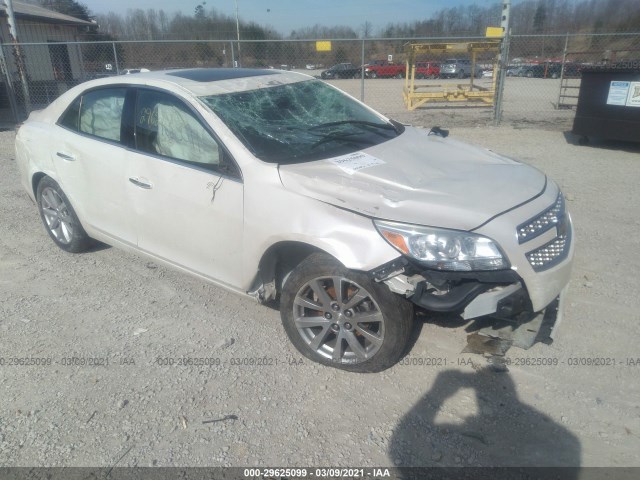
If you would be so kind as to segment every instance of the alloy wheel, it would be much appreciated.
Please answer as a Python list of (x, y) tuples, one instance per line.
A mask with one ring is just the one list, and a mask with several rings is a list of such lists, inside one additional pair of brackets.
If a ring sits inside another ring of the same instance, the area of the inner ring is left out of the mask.
[(47, 187), (42, 190), (41, 201), (42, 210), (45, 221), (48, 228), (57, 241), (65, 245), (70, 244), (73, 238), (73, 232), (72, 219), (67, 205), (57, 192), (53, 188)]
[(332, 362), (346, 364), (356, 364), (371, 359), (382, 346), (385, 332), (383, 315), (378, 305), (369, 292), (354, 282), (341, 276), (315, 278), (304, 285), (296, 295), (293, 304), (293, 318), (298, 333), (310, 349)]

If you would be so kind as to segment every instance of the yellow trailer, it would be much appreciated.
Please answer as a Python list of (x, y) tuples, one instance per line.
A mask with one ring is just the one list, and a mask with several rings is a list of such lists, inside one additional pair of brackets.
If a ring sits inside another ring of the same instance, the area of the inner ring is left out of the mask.
[[(408, 44), (406, 48), (407, 58), (407, 74), (403, 91), (403, 99), (409, 111), (414, 110), (428, 102), (440, 103), (451, 102), (461, 106), (478, 106), (485, 107), (494, 106), (497, 79), (499, 74), (498, 67), (498, 58), (500, 46), (500, 39), (473, 42), (457, 43), (430, 43)], [(416, 84), (416, 59), (420, 56), (438, 57), (443, 58), (451, 54), (462, 54), (470, 56), (471, 60), (471, 76), (468, 84)], [(485, 87), (473, 84), (477, 53), (495, 52), (493, 63), (494, 65), (492, 82), (490, 87)]]

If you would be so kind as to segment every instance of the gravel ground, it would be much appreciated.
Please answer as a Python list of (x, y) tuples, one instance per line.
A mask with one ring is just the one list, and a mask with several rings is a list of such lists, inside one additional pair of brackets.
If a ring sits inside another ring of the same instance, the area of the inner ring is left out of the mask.
[[(538, 344), (528, 351), (512, 349), (507, 354), (512, 363), (507, 373), (490, 373), (482, 356), (460, 353), (466, 344), (465, 325), (426, 321), (408, 359), (383, 373), (364, 375), (346, 373), (303, 361), (287, 340), (277, 311), (108, 246), (82, 255), (65, 254), (46, 235), (36, 209), (18, 184), (13, 151), (14, 132), (0, 132), (0, 363), (0, 466), (296, 466), (471, 466), (520, 465), (640, 466), (639, 309), (640, 275), (640, 197), (634, 193), (640, 178), (640, 148), (624, 144), (598, 143), (582, 148), (553, 128), (453, 127), (450, 134), (533, 164), (555, 178), (565, 190), (576, 228), (576, 262), (559, 339), (550, 346)], [(98, 366), (67, 365), (73, 356), (107, 363)], [(190, 358), (207, 365), (164, 365), (168, 359)], [(24, 359), (43, 359), (51, 365), (20, 365)], [(253, 358), (266, 359), (267, 366), (241, 365)]]

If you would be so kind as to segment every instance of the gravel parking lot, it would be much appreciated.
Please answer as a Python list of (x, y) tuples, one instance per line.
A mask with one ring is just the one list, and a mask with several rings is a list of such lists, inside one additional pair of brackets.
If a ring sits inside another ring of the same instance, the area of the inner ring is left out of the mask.
[[(513, 349), (506, 353), (511, 362), (507, 373), (493, 373), (482, 356), (460, 353), (466, 344), (465, 324), (426, 319), (410, 356), (381, 374), (357, 375), (322, 367), (303, 360), (287, 339), (277, 311), (108, 246), (73, 256), (58, 249), (47, 236), (36, 209), (18, 183), (11, 130), (0, 134), (0, 466), (387, 466), (522, 466), (533, 465), (640, 466), (640, 349), (640, 275), (640, 197), (636, 193), (640, 172), (640, 147), (599, 141), (583, 148), (552, 125), (523, 129), (518, 124), (496, 128), (451, 122), (440, 122), (452, 135), (535, 165), (558, 181), (566, 193), (576, 228), (576, 261), (559, 338), (551, 346), (538, 344), (528, 351)], [(414, 122), (429, 127), (428, 112), (420, 111)]]

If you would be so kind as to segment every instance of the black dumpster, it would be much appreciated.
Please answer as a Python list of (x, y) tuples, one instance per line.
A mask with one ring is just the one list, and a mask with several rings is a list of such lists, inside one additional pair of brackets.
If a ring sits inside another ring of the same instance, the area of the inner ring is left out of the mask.
[(640, 142), (640, 61), (636, 61), (604, 66), (583, 68), (575, 119), (572, 132), (581, 137), (581, 143), (586, 142), (589, 137), (616, 140)]

